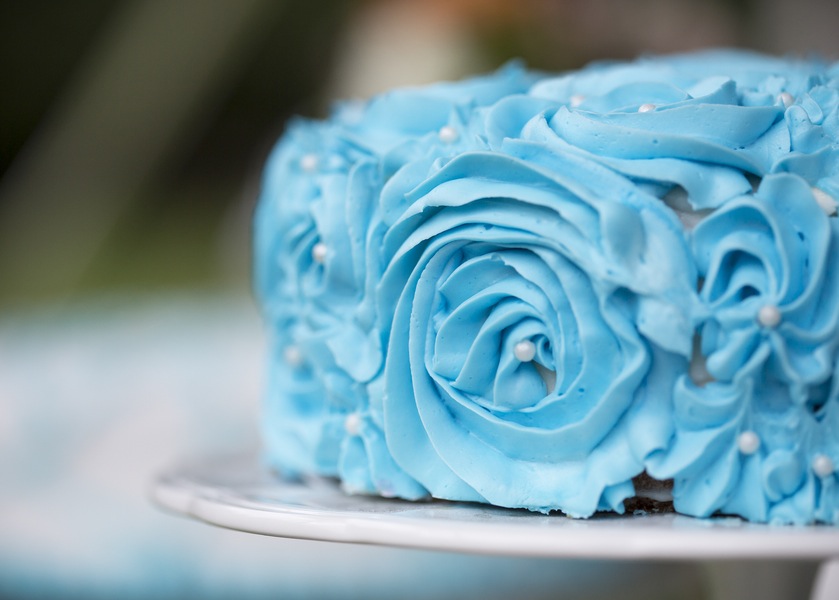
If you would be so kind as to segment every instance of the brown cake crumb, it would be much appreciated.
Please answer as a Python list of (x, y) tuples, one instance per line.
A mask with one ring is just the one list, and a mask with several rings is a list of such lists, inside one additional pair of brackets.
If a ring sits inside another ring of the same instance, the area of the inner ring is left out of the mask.
[(673, 480), (656, 480), (644, 472), (632, 479), (636, 492), (635, 496), (624, 501), (624, 507), (628, 514), (673, 512), (672, 490)]

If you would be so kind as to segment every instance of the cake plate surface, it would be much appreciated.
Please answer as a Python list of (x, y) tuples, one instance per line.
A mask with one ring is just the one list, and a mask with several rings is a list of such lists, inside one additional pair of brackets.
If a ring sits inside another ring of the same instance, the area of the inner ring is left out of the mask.
[(748, 523), (736, 518), (697, 519), (670, 513), (618, 515), (600, 514), (582, 521), (555, 514), (548, 515), (467, 503), (436, 501), (416, 502), (346, 494), (334, 481), (317, 477), (295, 482), (279, 478), (252, 455), (200, 460), (176, 467), (158, 477), (151, 491), (154, 502), (169, 510), (218, 526), (270, 536), (510, 556), (604, 559), (703, 560), (740, 559), (823, 561), (839, 558), (839, 529), (828, 526), (791, 527)]

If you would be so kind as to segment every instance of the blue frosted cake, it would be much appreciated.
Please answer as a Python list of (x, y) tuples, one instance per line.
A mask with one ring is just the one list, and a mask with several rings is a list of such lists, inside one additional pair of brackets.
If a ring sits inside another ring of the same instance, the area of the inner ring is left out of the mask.
[(346, 491), (410, 499), (431, 497), (587, 517), (598, 511), (623, 512), (639, 478), (671, 483), (674, 510), (694, 517), (729, 514), (764, 523), (839, 523), (839, 220), (839, 66), (723, 51), (594, 65), (559, 77), (532, 73), (512, 64), (486, 77), (387, 93), (364, 103), (339, 105), (327, 121), (293, 121), (268, 161), (255, 222), (255, 283), (272, 342), (263, 426), (266, 461), (287, 475), (315, 473), (339, 478)]

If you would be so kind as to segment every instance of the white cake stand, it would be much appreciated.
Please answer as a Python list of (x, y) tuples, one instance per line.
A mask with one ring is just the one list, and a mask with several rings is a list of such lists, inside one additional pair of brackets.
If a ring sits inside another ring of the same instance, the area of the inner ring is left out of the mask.
[[(839, 599), (839, 529), (830, 526), (782, 527), (746, 523), (738, 518), (696, 519), (673, 514), (599, 515), (585, 521), (555, 515), (550, 516), (465, 503), (434, 501), (416, 503), (392, 499), (346, 495), (333, 481), (317, 478), (294, 482), (279, 479), (251, 455), (203, 461), (178, 467), (158, 477), (151, 490), (154, 501), (164, 508), (224, 528), (279, 537), (497, 555), (589, 559), (700, 561), (710, 563), (717, 598), (753, 597), (800, 598), (807, 593), (797, 585), (790, 589), (792, 580), (806, 582), (820, 565), (810, 600)], [(755, 585), (766, 591), (758, 594)]]

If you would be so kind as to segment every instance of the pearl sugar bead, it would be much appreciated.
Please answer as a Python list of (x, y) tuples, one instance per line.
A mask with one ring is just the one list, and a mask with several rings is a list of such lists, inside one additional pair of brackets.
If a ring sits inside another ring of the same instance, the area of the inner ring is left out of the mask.
[(755, 453), (760, 447), (760, 437), (753, 431), (748, 430), (741, 433), (738, 438), (737, 441), (738, 448), (741, 453), (745, 455), (750, 455)]
[(514, 354), (517, 359), (522, 362), (530, 362), (535, 358), (536, 352), (536, 346), (531, 340), (524, 340), (517, 343), (514, 348)]
[(357, 436), (360, 434), (361, 422), (361, 416), (357, 413), (351, 413), (346, 416), (344, 423), (344, 427), (347, 434), (351, 436)]
[(827, 215), (832, 217), (837, 215), (837, 201), (832, 198), (831, 196), (822, 190), (814, 187), (812, 190), (813, 195), (818, 204)]
[(324, 263), (326, 258), (328, 249), (326, 245), (322, 242), (317, 242), (312, 248), (311, 254), (314, 261), (320, 263)]
[(569, 105), (573, 108), (579, 107), (585, 100), (585, 96), (581, 94), (575, 94), (570, 97), (569, 101)]
[(777, 100), (783, 104), (785, 108), (789, 108), (795, 101), (794, 96), (788, 92), (782, 92), (777, 96)]
[(823, 454), (818, 454), (813, 460), (811, 466), (814, 473), (821, 478), (825, 478), (833, 474), (834, 470), (834, 463), (829, 457)]
[(757, 314), (757, 320), (760, 325), (767, 328), (774, 328), (780, 324), (782, 317), (781, 313), (778, 307), (774, 305), (768, 304), (760, 308)]
[(283, 356), (286, 363), (293, 367), (301, 367), (304, 361), (304, 358), (300, 348), (294, 345), (290, 345), (285, 348), (283, 352)]
[(438, 136), (441, 142), (449, 144), (454, 142), (459, 138), (458, 133), (456, 129), (447, 125), (439, 129)]
[(639, 114), (640, 113), (644, 113), (653, 111), (657, 108), (655, 104), (647, 103), (641, 105), (638, 109)]
[(318, 167), (318, 159), (317, 155), (313, 154), (306, 154), (300, 158), (300, 168), (307, 173), (311, 173), (315, 171)]

